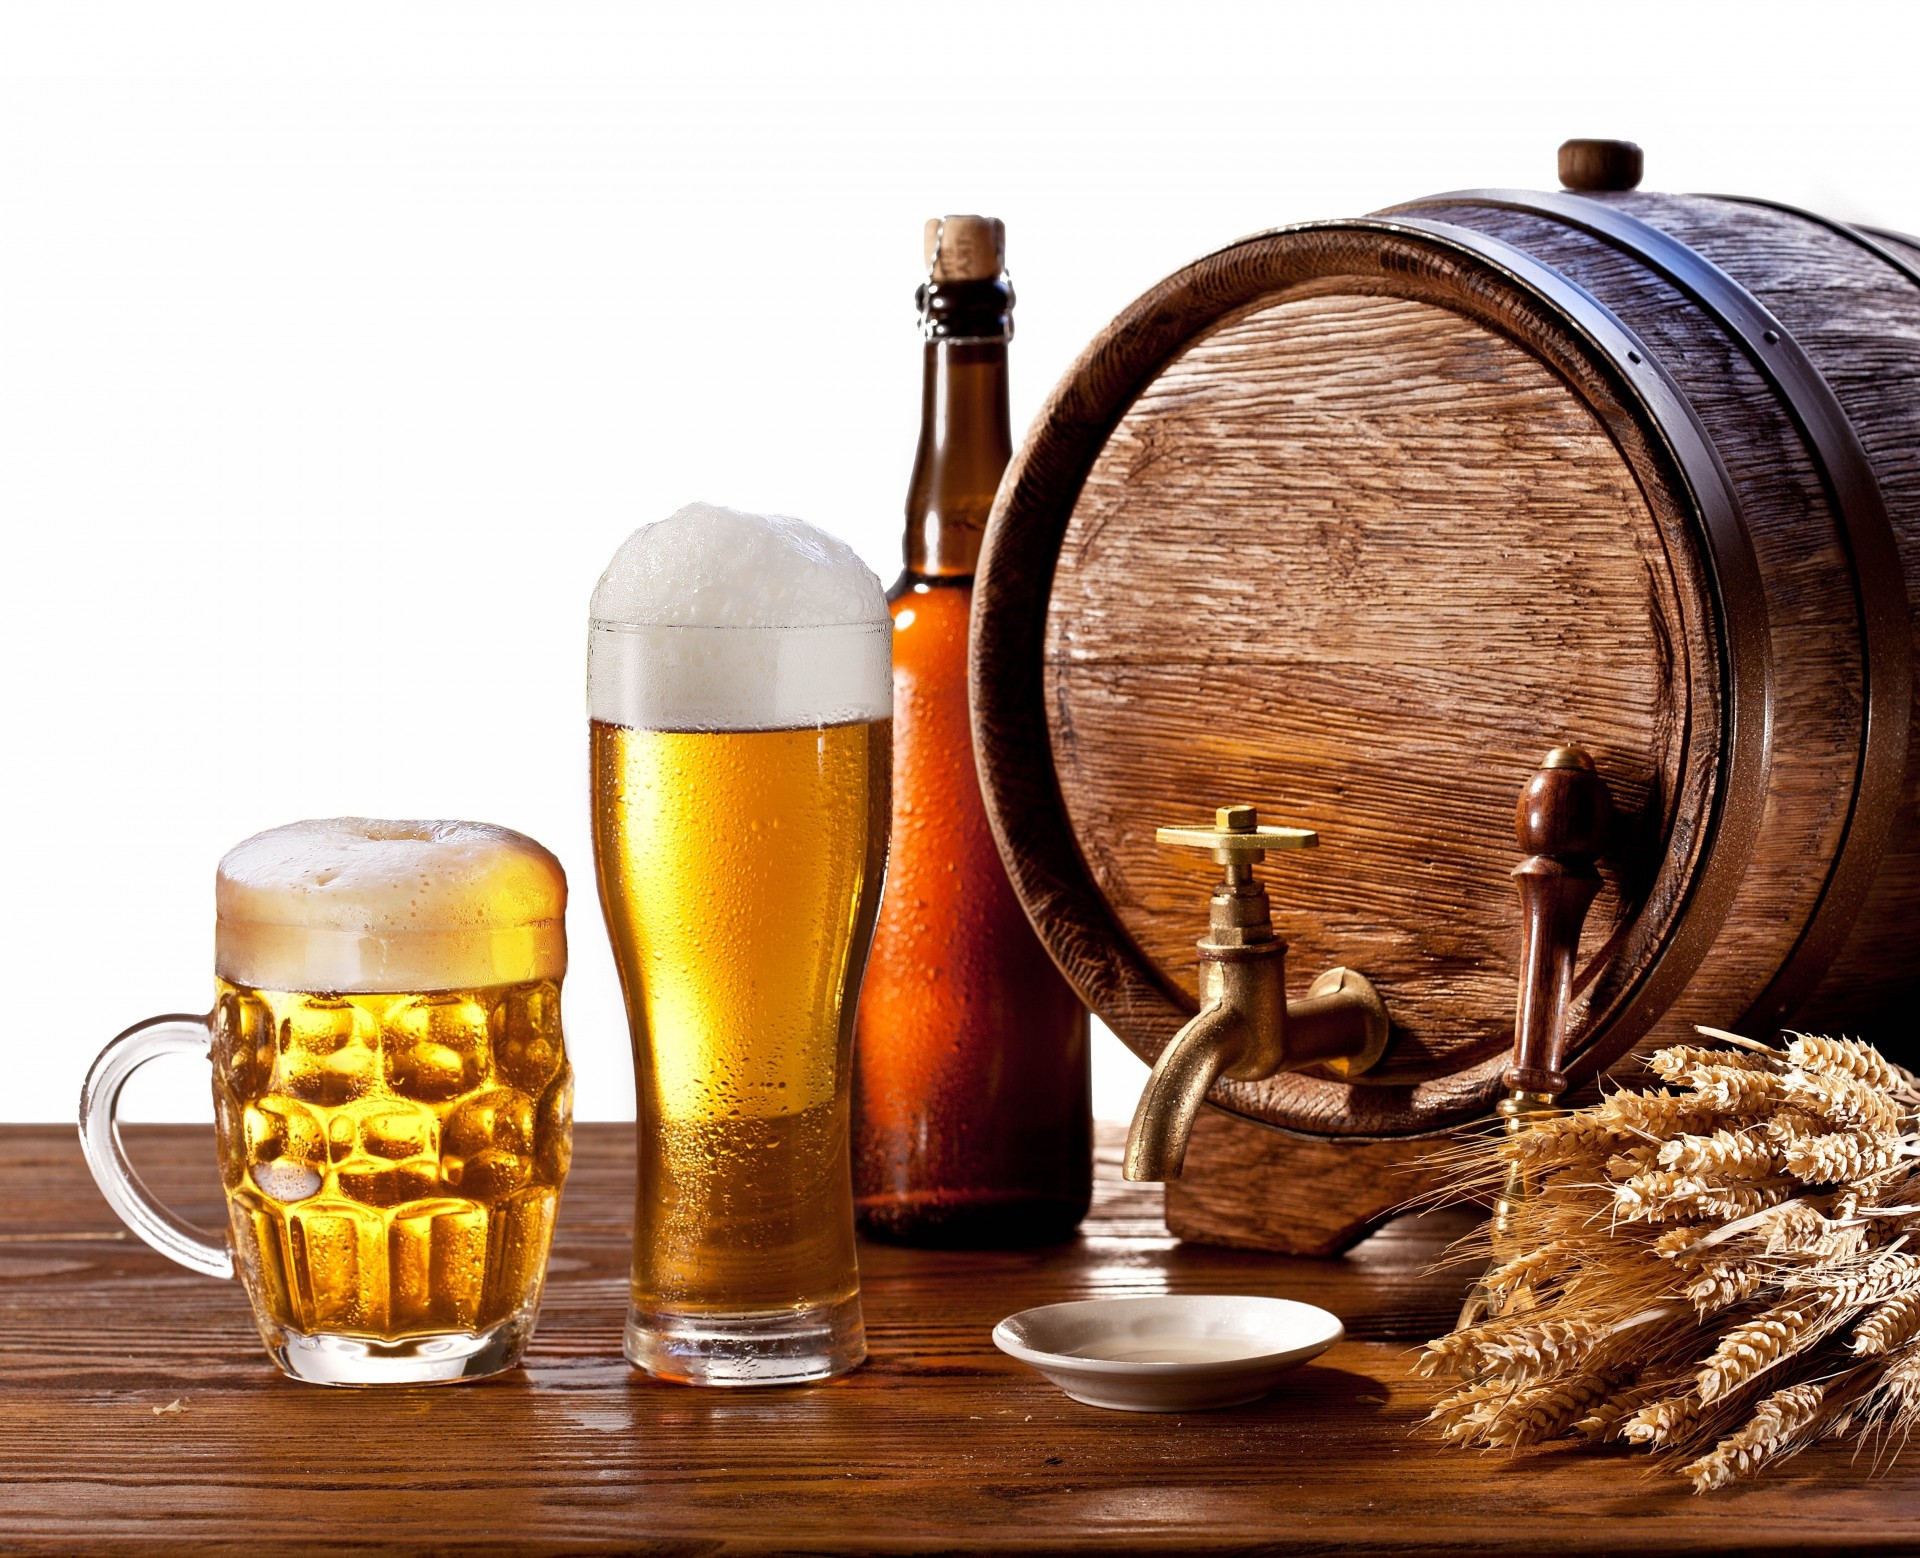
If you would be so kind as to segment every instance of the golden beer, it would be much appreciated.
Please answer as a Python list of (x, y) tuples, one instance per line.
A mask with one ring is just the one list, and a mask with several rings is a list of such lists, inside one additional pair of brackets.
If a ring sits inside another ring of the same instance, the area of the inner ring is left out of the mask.
[(799, 522), (696, 505), (634, 534), (596, 590), (588, 667), (595, 865), (634, 1042), (639, 1160), (626, 1356), (661, 1377), (706, 1384), (792, 1383), (839, 1373), (863, 1359), (849, 1151), (852, 1019), (878, 906), (888, 842), (891, 759), (890, 625), (877, 580), (842, 543)]
[(890, 721), (775, 731), (679, 732), (634, 730), (597, 721), (591, 725), (598, 876), (643, 1062), (637, 1067), (640, 1161), (632, 1290), (636, 1307), (723, 1313), (830, 1305), (849, 1299), (856, 1289), (847, 1121), (852, 999), (846, 993), (855, 952), (864, 954), (878, 902), (887, 842)]
[(570, 1144), (572, 1081), (561, 1028), (565, 884), (558, 862), (530, 838), (488, 825), (331, 819), (258, 834), (224, 857), (216, 882), (216, 1003), (211, 1019), (216, 1124), (233, 1256), (269, 1351), (293, 1374), (334, 1383), (467, 1377), (512, 1365), (532, 1333)]
[(558, 1197), (569, 1163), (571, 1078), (562, 1042), (558, 985), (551, 980), (421, 993), (322, 993), (255, 989), (219, 980), (213, 1042), (216, 1124), (235, 1257), (270, 1348), (286, 1345), (284, 1333), (359, 1336), (384, 1342), (445, 1333), (477, 1334), (530, 1318), (539, 1299)]

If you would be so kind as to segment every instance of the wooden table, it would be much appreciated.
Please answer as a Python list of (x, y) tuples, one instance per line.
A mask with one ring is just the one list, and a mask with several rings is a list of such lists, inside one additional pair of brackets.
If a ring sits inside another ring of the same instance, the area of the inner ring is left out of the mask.
[[(186, 1274), (122, 1231), (88, 1179), (71, 1129), (0, 1127), (0, 1549), (296, 1552), (428, 1548), (436, 1552), (868, 1553), (1173, 1551), (1194, 1554), (1385, 1552), (1527, 1553), (1910, 1552), (1920, 1548), (1920, 1462), (1876, 1479), (1842, 1449), (1815, 1450), (1754, 1485), (1698, 1500), (1627, 1453), (1559, 1451), (1513, 1459), (1444, 1450), (1416, 1431), (1425, 1392), (1409, 1375), (1412, 1343), (1447, 1325), (1463, 1279), (1422, 1274), (1435, 1249), (1462, 1226), (1456, 1213), (1397, 1223), (1341, 1260), (1299, 1261), (1177, 1243), (1159, 1223), (1156, 1190), (1122, 1186), (1106, 1142), (1095, 1211), (1076, 1243), (1039, 1253), (952, 1254), (862, 1249), (871, 1363), (829, 1386), (758, 1392), (705, 1391), (651, 1382), (620, 1359), (632, 1176), (629, 1126), (581, 1126), (540, 1329), (525, 1369), (474, 1386), (335, 1392), (283, 1380), (264, 1358), (238, 1286)], [(1302, 1297), (1343, 1315), (1350, 1337), (1261, 1404), (1214, 1414), (1136, 1416), (1079, 1406), (990, 1346), (990, 1325), (1019, 1307), (1078, 1296), (1229, 1290)], [(150, 1126), (127, 1133), (155, 1188), (204, 1222), (217, 1215), (210, 1131)]]

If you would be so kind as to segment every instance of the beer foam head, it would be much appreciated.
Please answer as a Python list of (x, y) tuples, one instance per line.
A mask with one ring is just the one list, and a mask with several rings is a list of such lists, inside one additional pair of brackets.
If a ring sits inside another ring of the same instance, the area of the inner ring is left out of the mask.
[(393, 821), (345, 817), (298, 822), (252, 836), (227, 853), (216, 872), (216, 969), (223, 979), (257, 988), (338, 993), (458, 989), (561, 977), (565, 968), (565, 877), (558, 860), (533, 839), (502, 827), (466, 821)]
[(696, 503), (635, 531), (617, 551), (593, 593), (589, 664), (589, 709), (593, 719), (642, 728), (709, 730), (790, 728), (881, 719), (891, 714), (891, 627), (881, 582), (846, 543), (800, 520)]

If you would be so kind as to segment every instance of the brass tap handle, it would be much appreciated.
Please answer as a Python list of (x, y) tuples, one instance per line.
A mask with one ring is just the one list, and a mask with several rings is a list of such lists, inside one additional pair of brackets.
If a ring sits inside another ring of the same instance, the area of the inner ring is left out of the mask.
[(1523, 941), (1515, 1023), (1514, 1062), (1502, 1078), (1510, 1089), (1551, 1098), (1566, 1090), (1564, 1066), (1568, 1011), (1581, 931), (1588, 909), (1602, 884), (1593, 862), (1603, 848), (1612, 813), (1611, 797), (1589, 754), (1571, 744), (1552, 750), (1521, 792), (1516, 809), (1516, 837), (1529, 857), (1513, 872), (1523, 909)]
[(1258, 863), (1267, 851), (1316, 847), (1319, 835), (1313, 830), (1259, 824), (1257, 810), (1248, 804), (1217, 807), (1214, 827), (1162, 827), (1155, 830), (1157, 843), (1209, 851), (1217, 862), (1225, 866)]

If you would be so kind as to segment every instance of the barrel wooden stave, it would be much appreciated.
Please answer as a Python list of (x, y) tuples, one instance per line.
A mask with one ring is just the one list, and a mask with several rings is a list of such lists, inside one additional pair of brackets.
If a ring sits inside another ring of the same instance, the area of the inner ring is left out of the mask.
[[(1805, 347), (1846, 412), (1874, 469), (1900, 556), (1910, 643), (1920, 643), (1920, 278), (1901, 274), (1852, 240), (1798, 216), (1724, 202), (1681, 202), (1665, 197), (1648, 201), (1646, 212), (1724, 268), (1752, 279), (1752, 287)], [(1897, 1005), (1914, 994), (1917, 958), (1909, 922), (1920, 897), (1920, 679), (1915, 680), (1909, 720), (1905, 781), (1876, 875), (1844, 945), (1795, 1019), (1811, 1027), (1840, 1027), (1878, 1021), (1879, 1038), (1902, 1048), (1912, 1045)], [(1821, 263), (1787, 268), (1776, 262), (1784, 249), (1819, 257)], [(1920, 272), (1920, 248), (1896, 240), (1886, 245)]]
[[(1761, 808), (1760, 839), (1710, 957), (1684, 994), (1640, 1040), (1643, 1049), (1682, 1038), (1695, 1021), (1729, 1027), (1743, 1022), (1788, 958), (1821, 902), (1826, 872), (1807, 863), (1831, 861), (1846, 840), (1859, 758), (1863, 679), (1853, 564), (1817, 466), (1779, 393), (1759, 372), (1740, 345), (1679, 288), (1591, 234), (1531, 213), (1421, 202), (1417, 214), (1490, 233), (1548, 263), (1599, 299), (1658, 354), (1710, 431), (1736, 492), (1763, 582), (1764, 602), (1727, 602), (1727, 610), (1763, 610), (1772, 662), (1772, 739), (1766, 772), (1736, 775), (1736, 790)], [(1639, 197), (1610, 197), (1609, 204), (1636, 204), (1642, 217), (1654, 214)], [(1666, 197), (1657, 208), (1670, 222), (1681, 203)]]
[[(1743, 502), (1769, 577), (1776, 664), (1788, 671), (1784, 717), (1773, 744), (1777, 777), (1768, 830), (1824, 819), (1828, 838), (1856, 827), (1885, 832), (1865, 900), (1850, 912), (1850, 929), (1790, 1000), (1762, 1000), (1754, 984), (1780, 940), (1777, 927), (1794, 920), (1795, 887), (1826, 880), (1805, 862), (1831, 860), (1838, 846), (1816, 838), (1802, 857), (1792, 848), (1771, 849), (1754, 862), (1755, 889), (1715, 950), (1719, 977), (1698, 985), (1647, 1042), (1669, 1039), (1693, 1018), (1769, 1029), (1786, 1018), (1816, 1026), (1871, 1027), (1895, 1046), (1908, 1043), (1905, 1027), (1890, 1010), (1914, 990), (1916, 955), (1906, 920), (1920, 894), (1920, 723), (1910, 698), (1904, 779), (1891, 823), (1854, 815), (1855, 784), (1844, 777), (1846, 744), (1836, 740), (1862, 719), (1857, 586), (1856, 568), (1838, 528), (1816, 537), (1816, 521), (1767, 495), (1768, 462), (1783, 440), (1755, 443), (1738, 407), (1722, 405), (1715, 378), (1685, 356), (1686, 334), (1668, 347), (1695, 403), (1728, 425), (1722, 440), (1742, 456)], [(1836, 397), (1872, 468), (1904, 581), (1902, 653), (1920, 638), (1920, 285), (1856, 240), (1813, 218), (1729, 200), (1635, 193), (1605, 200), (1682, 241), (1735, 278), (1776, 315)], [(1640, 328), (1649, 281), (1631, 261), (1558, 224), (1467, 206), (1459, 216), (1550, 260)], [(1829, 511), (1809, 463), (1793, 462), (1792, 473), (1811, 509)], [(1889, 246), (1914, 262), (1920, 253), (1896, 241)]]
[[(1911, 928), (1916, 905), (1920, 905), (1920, 690), (1917, 686), (1905, 782), (1885, 855), (1848, 942), (1802, 1016), (1809, 1027), (1841, 1027), (1860, 1006), (1895, 1015), (1912, 999), (1916, 959)], [(1911, 316), (1901, 310), (1899, 324), (1876, 332), (1870, 345), (1843, 327), (1837, 332), (1818, 325), (1809, 328), (1810, 344), (1834, 361), (1825, 370), (1849, 410), (1897, 385), (1884, 414), (1862, 414), (1857, 424), (1887, 492), (1897, 500), (1897, 523), (1913, 639), (1920, 645), (1920, 548), (1914, 532), (1915, 493), (1920, 487), (1920, 353)], [(1894, 234), (1877, 233), (1882, 244), (1920, 273), (1920, 243)], [(1888, 1035), (1910, 1027), (1896, 1016), (1886, 1024)]]

